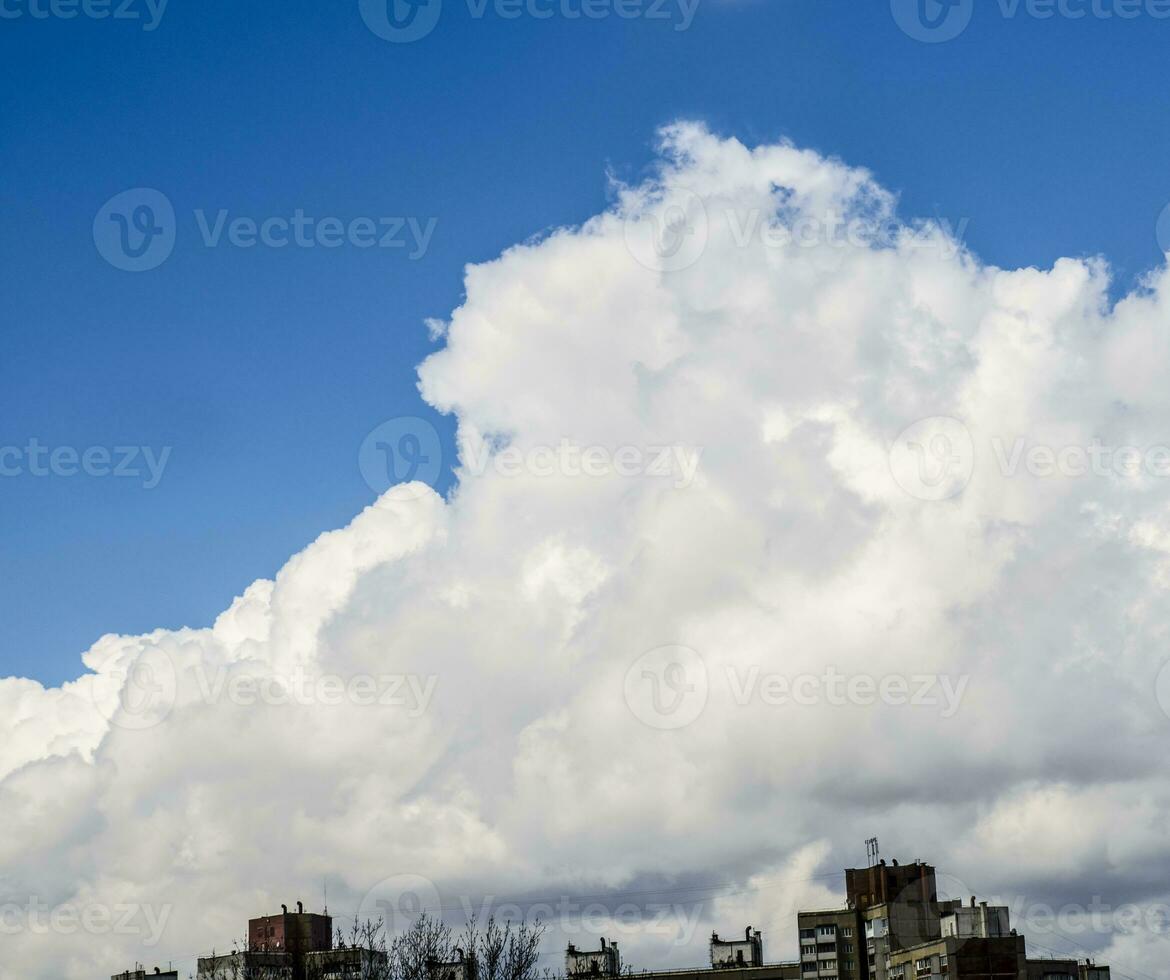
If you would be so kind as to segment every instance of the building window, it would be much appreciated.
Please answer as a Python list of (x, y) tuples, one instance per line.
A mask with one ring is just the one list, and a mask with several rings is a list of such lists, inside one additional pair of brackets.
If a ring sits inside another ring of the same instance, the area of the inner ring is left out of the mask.
[(853, 937), (853, 931), (852, 927), (842, 927), (842, 935), (846, 937)]
[(800, 929), (800, 939), (815, 939), (816, 935), (816, 929)]
[(845, 943), (844, 946), (844, 952), (851, 953), (855, 950), (852, 943)]

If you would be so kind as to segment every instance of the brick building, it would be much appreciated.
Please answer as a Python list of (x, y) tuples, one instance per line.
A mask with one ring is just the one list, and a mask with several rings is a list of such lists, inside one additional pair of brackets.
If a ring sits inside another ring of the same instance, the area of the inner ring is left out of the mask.
[(286, 905), (278, 915), (264, 916), (248, 921), (248, 949), (223, 955), (199, 958), (197, 968), (197, 980), (341, 980), (345, 978), (366, 976), (387, 961), (386, 952), (342, 946), (336, 948), (333, 943), (332, 918), (326, 914), (305, 913), (302, 903), (297, 902), (297, 912), (290, 913)]

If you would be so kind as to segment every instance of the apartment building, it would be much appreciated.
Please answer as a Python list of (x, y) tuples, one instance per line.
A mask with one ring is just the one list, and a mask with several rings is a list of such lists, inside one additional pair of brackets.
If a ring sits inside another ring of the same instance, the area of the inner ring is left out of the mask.
[(1050, 958), (1026, 959), (1024, 977), (1028, 980), (1110, 980), (1110, 968), (1106, 966), (1099, 966), (1089, 961), (1083, 963), (1075, 959)]
[(801, 977), (805, 980), (865, 980), (865, 965), (862, 934), (857, 913), (853, 908), (798, 912)]
[(895, 861), (888, 864), (883, 860), (868, 868), (845, 870), (847, 902), (859, 915), (863, 932), (867, 980), (888, 980), (888, 968), (892, 953), (941, 937), (940, 914), (943, 910), (938, 903), (935, 867), (919, 861), (904, 866)]
[(332, 949), (332, 919), (329, 915), (306, 913), (302, 903), (297, 902), (297, 913), (290, 913), (287, 906), (283, 906), (281, 915), (265, 916), (249, 920), (248, 927), (248, 947), (250, 951), (286, 952), (296, 959), (309, 952)]
[(327, 914), (307, 913), (298, 901), (296, 913), (283, 906), (280, 914), (255, 918), (248, 921), (248, 948), (221, 955), (200, 958), (197, 962), (197, 980), (343, 980), (347, 978), (367, 976), (376, 967), (387, 963), (386, 952), (343, 946), (334, 948), (332, 918)]
[(268, 952), (234, 951), (227, 954), (202, 957), (197, 960), (197, 980), (293, 980), (293, 966), (291, 957), (286, 952)]
[(888, 970), (889, 980), (1022, 980), (1020, 969), (1025, 959), (1025, 945), (1023, 936), (961, 937), (953, 935), (892, 953)]
[(949, 909), (943, 911), (940, 917), (941, 937), (970, 938), (974, 937), (993, 938), (1007, 936), (1011, 933), (1009, 908), (1001, 906), (989, 906), (987, 902), (976, 903), (976, 899), (972, 896), (970, 906), (950, 904)]
[[(1063, 959), (1028, 959), (1025, 938), (1011, 928), (1009, 908), (985, 902), (937, 899), (934, 867), (916, 861), (911, 865), (879, 863), (868, 869), (846, 870), (847, 898), (850, 909), (858, 915), (864, 936), (866, 980), (1110, 980), (1109, 967)], [(806, 948), (805, 913), (801, 913), (802, 962)]]
[(572, 942), (567, 947), (565, 959), (566, 977), (618, 977), (621, 972), (621, 959), (616, 943), (608, 943), (603, 936), (600, 941), (600, 948), (596, 950), (579, 950)]
[(327, 950), (314, 951), (304, 954), (306, 980), (352, 980), (352, 978), (367, 978), (380, 975), (380, 968), (386, 965), (386, 954), (359, 947), (343, 947)]
[[(688, 968), (657, 971), (648, 969), (624, 974), (638, 980), (801, 980), (800, 964), (795, 961), (770, 963), (764, 962), (763, 939), (760, 931), (750, 928), (745, 929), (743, 938), (722, 939), (717, 932), (712, 934), (709, 947), (710, 964), (708, 968)], [(571, 950), (580, 954), (570, 945)]]
[(743, 939), (722, 940), (718, 934), (713, 932), (710, 942), (710, 961), (713, 969), (724, 969), (738, 967), (763, 967), (763, 954), (762, 937), (760, 931), (747, 927)]
[(478, 965), (474, 955), (466, 956), (463, 949), (455, 948), (456, 959), (449, 961), (440, 961), (432, 958), (427, 960), (427, 972), (430, 980), (477, 980), (478, 974)]
[(155, 967), (152, 972), (147, 972), (143, 967), (136, 967), (135, 969), (112, 976), (110, 980), (178, 980), (178, 972), (171, 970), (164, 973), (159, 967)]

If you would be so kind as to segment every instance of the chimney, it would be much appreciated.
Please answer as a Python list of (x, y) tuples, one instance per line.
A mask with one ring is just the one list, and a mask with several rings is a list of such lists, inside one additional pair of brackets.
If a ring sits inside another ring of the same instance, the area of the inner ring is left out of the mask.
[(286, 915), (288, 914), (288, 906), (282, 903), (281, 907), (282, 909), (282, 913)]
[(298, 900), (297, 905), (298, 914), (303, 914), (303, 903)]
[(603, 937), (601, 937), (601, 949), (603, 952), (606, 948), (606, 939)]
[(970, 901), (970, 906), (972, 909), (976, 907), (976, 896), (971, 896)]

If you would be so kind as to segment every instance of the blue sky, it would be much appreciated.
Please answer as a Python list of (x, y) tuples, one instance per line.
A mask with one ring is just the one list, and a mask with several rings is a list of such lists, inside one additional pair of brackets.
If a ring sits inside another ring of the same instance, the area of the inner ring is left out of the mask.
[[(987, 261), (1006, 266), (1050, 264), (1058, 256), (1105, 255), (1125, 288), (1161, 258), (1154, 228), (1170, 197), (1169, 22), (1149, 16), (1005, 17), (998, 2), (978, 0), (968, 28), (948, 43), (925, 44), (900, 29), (885, 0), (702, 0), (686, 31), (676, 2), (663, 5), (667, 18), (500, 17), (492, 5), (475, 17), (464, 0), (448, 0), (432, 33), (413, 43), (391, 44), (368, 29), (354, 0), (330, 4), (171, 0), (153, 31), (133, 19), (33, 17), (27, 0), (4, 0), (0, 25), (3, 308), (0, 312), (0, 446), (171, 448), (160, 480), (77, 474), (0, 476), (1, 671), (56, 683), (78, 674), (78, 655), (103, 633), (206, 624), (254, 579), (271, 575), (316, 534), (344, 523), (375, 496), (358, 467), (359, 447), (372, 428), (399, 415), (426, 416), (450, 444), (453, 420), (437, 417), (418, 398), (414, 366), (434, 348), (423, 320), (446, 315), (461, 300), (462, 268), (548, 227), (581, 221), (607, 204), (606, 172), (635, 179), (651, 161), (654, 129), (681, 116), (752, 143), (782, 136), (871, 169), (902, 198), (902, 213), (968, 221), (965, 241)], [(204, 246), (193, 212), (252, 217), (412, 218), (434, 230), (420, 258), (403, 248)], [(139, 186), (161, 190), (178, 216), (175, 250), (159, 267), (138, 274), (115, 269), (94, 247), (94, 218), (112, 196)]]

